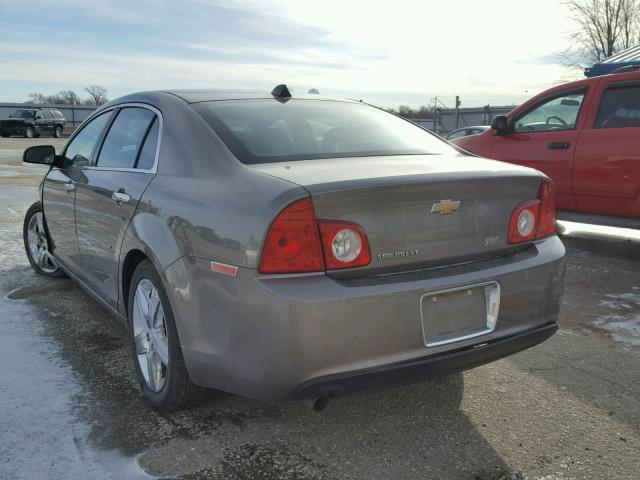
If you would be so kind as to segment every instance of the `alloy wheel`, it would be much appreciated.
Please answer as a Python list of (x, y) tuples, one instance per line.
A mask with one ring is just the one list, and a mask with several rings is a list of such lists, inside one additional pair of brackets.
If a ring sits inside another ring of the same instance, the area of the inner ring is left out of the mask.
[(38, 211), (32, 215), (29, 221), (27, 233), (27, 239), (30, 255), (37, 266), (43, 271), (47, 273), (55, 273), (59, 268), (55, 260), (48, 250), (48, 240), (44, 229), (42, 212)]
[(165, 385), (170, 362), (165, 314), (158, 290), (148, 278), (142, 278), (137, 285), (134, 297), (133, 314), (133, 333), (137, 360), (143, 377), (148, 387), (155, 392), (159, 392)]

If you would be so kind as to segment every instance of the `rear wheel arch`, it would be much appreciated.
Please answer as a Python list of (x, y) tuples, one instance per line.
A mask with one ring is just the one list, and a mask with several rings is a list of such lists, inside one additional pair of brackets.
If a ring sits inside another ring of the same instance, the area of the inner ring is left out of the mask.
[[(186, 367), (172, 309), (170, 305), (159, 273), (153, 263), (140, 251), (129, 251), (130, 262), (128, 266), (133, 270), (129, 283), (135, 284), (136, 290), (130, 289), (127, 295), (131, 297), (127, 302), (127, 317), (129, 321), (129, 332), (135, 368), (144, 396), (154, 408), (167, 411), (179, 409), (195, 405), (205, 399), (207, 390), (192, 382)], [(151, 309), (152, 303), (150, 299), (155, 297), (161, 309)], [(141, 295), (141, 307), (137, 309), (130, 303), (139, 304), (136, 295)], [(148, 302), (147, 314), (143, 312), (144, 297)], [(154, 379), (163, 379), (160, 384)], [(156, 363), (156, 369), (149, 366)], [(134, 266), (135, 260), (139, 260)]]
[(121, 277), (121, 284), (122, 296), (124, 304), (124, 312), (128, 311), (129, 292), (131, 287), (131, 281), (134, 273), (138, 265), (143, 261), (149, 259), (147, 255), (142, 251), (138, 249), (131, 249), (126, 255), (122, 264)]

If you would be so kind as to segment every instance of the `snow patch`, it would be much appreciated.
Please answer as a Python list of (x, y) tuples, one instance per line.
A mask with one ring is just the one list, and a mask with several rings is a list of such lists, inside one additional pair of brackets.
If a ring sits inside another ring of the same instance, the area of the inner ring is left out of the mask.
[(610, 333), (615, 341), (632, 345), (640, 346), (640, 293), (636, 293), (640, 288), (634, 285), (631, 292), (619, 294), (607, 294), (604, 299), (599, 302), (598, 306), (617, 312), (599, 316), (593, 321), (594, 325)]
[[(604, 297), (610, 298), (614, 300), (621, 300), (628, 301), (634, 303), (640, 307), (640, 294), (631, 292), (627, 293), (619, 294), (608, 294)], [(632, 287), (633, 290), (637, 289), (637, 287)]]
[(629, 316), (612, 314), (599, 317), (594, 321), (595, 325), (612, 334), (613, 337), (616, 341), (633, 345), (640, 346), (640, 314), (637, 314)]

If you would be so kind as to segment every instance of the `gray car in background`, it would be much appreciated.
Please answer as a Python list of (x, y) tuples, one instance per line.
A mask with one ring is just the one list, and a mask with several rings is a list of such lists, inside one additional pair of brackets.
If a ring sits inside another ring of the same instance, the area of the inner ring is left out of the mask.
[(313, 400), (319, 409), (333, 396), (404, 384), (454, 373), (504, 357), (539, 343), (556, 332), (564, 270), (564, 247), (555, 233), (555, 190), (548, 178), (535, 170), (470, 156), (411, 123), (363, 103), (311, 95), (294, 97), (281, 85), (271, 93), (231, 91), (176, 91), (140, 93), (117, 99), (97, 110), (70, 138), (58, 156), (48, 145), (26, 149), (24, 161), (52, 165), (41, 186), (41, 200), (29, 209), (24, 224), (25, 247), (32, 266), (40, 274), (71, 277), (128, 326), (136, 371), (146, 398), (157, 409), (175, 409), (198, 401), (207, 387), (262, 400), (294, 399)]

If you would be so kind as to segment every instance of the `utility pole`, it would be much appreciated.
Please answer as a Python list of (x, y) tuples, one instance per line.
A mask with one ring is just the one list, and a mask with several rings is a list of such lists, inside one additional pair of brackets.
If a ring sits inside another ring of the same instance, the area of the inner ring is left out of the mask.
[(461, 105), (460, 97), (456, 95), (455, 100), (455, 113), (454, 117), (455, 121), (455, 128), (457, 129), (459, 125), (459, 108)]
[(433, 132), (437, 134), (438, 131), (437, 126), (437, 117), (438, 109), (437, 105), (438, 101), (437, 95), (435, 98), (434, 96), (434, 102), (433, 121)]

